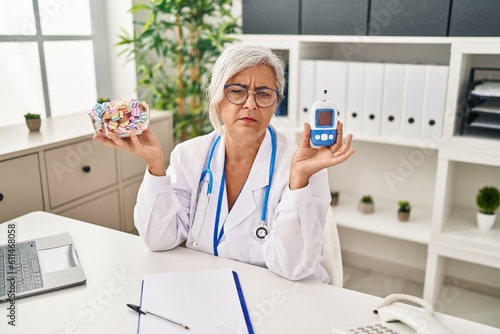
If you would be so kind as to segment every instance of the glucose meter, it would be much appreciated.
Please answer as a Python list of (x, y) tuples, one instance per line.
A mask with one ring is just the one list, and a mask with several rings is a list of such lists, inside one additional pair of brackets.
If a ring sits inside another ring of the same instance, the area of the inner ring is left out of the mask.
[(336, 108), (332, 102), (326, 99), (327, 90), (324, 90), (325, 99), (314, 102), (311, 108), (311, 123), (310, 121), (311, 129), (311, 144), (313, 147), (330, 146), (336, 142), (337, 132), (337, 113)]

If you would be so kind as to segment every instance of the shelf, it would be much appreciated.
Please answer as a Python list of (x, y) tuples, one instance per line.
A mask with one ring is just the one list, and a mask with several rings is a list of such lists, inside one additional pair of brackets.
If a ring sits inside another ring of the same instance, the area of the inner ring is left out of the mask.
[(239, 34), (235, 35), (231, 35), (231, 37), (247, 41), (254, 41), (261, 44), (263, 40), (277, 40), (283, 42), (303, 42), (342, 43), (379, 43), (410, 44), (451, 44), (456, 43), (460, 44), (459, 50), (466, 50), (475, 49), (469, 47), (469, 43), (477, 45), (481, 43), (487, 43), (487, 46), (491, 48), (490, 42), (495, 42), (500, 43), (500, 37), (460, 37), (406, 36), (378, 36), (356, 35), (273, 35), (251, 34)]
[(472, 111), (478, 112), (482, 112), (500, 114), (500, 99), (496, 97), (494, 98), (489, 98), (487, 101), (472, 108)]
[(363, 136), (358, 134), (352, 137), (354, 141), (359, 141), (373, 143), (391, 145), (416, 148), (436, 150), (438, 149), (438, 143), (433, 142), (431, 143), (423, 141), (419, 139), (416, 139), (412, 141), (396, 138), (373, 137)]
[(482, 114), (478, 114), (476, 118), (472, 121), (471, 121), (469, 125), (470, 127), (483, 129), (483, 128), (495, 130), (500, 130), (500, 119), (499, 115), (494, 114), (490, 113), (480, 113)]
[(494, 166), (500, 166), (500, 146), (498, 140), (485, 138), (475, 138), (463, 136), (455, 136), (442, 141), (439, 152), (439, 158), (443, 158), (454, 161), (464, 162), (478, 164), (482, 164)]
[(491, 326), (500, 328), (500, 319), (498, 316), (498, 311), (500, 308), (500, 298), (493, 296), (464, 289), (458, 287), (445, 285), (443, 289), (447, 289), (447, 296), (452, 295), (451, 302), (446, 303), (444, 299), (437, 301), (437, 305), (435, 307), (435, 311), (476, 322), (482, 323)]
[[(467, 135), (457, 135), (463, 101), (470, 69), (476, 67), (500, 68), (500, 37), (442, 37), (372, 36), (356, 35), (346, 36), (310, 35), (233, 35), (237, 39), (269, 47), (274, 50), (285, 50), (289, 67), (288, 113), (287, 117), (273, 117), (273, 124), (283, 130), (295, 143), (302, 132), (302, 122), (308, 119), (302, 112), (300, 82), (301, 60), (322, 60), (383, 63), (438, 65), (449, 66), (442, 134), (423, 141), (355, 134), (353, 141), (356, 153), (347, 163), (331, 168), (330, 189), (340, 191), (339, 205), (330, 207), (345, 243), (342, 247), (353, 262), (372, 265), (383, 272), (399, 270), (400, 265), (413, 265), (416, 270), (426, 270), (424, 296), (430, 301), (440, 297), (442, 279), (450, 273), (461, 279), (469, 278), (474, 287), (481, 289), (493, 279), (489, 273), (500, 268), (500, 223), (489, 232), (480, 231), (475, 225), (474, 194), (484, 184), (498, 185), (500, 166), (500, 148), (497, 130), (469, 127)], [(405, 224), (397, 220), (397, 199), (409, 199), (413, 204), (410, 221)], [(358, 211), (358, 201), (365, 192), (375, 198), (375, 213), (363, 214)], [(477, 265), (488, 267), (481, 271), (470, 273)], [(489, 304), (480, 300), (475, 307), (480, 308)], [(374, 265), (374, 258), (381, 261)], [(346, 134), (349, 133), (347, 120)]]
[(476, 223), (476, 211), (473, 209), (459, 208), (455, 208), (445, 224), (441, 233), (433, 234), (431, 238), (433, 245), (432, 251), (443, 255), (461, 260), (480, 263), (484, 265), (500, 268), (500, 224), (496, 223), (490, 231), (483, 231), (478, 229)]
[(358, 203), (361, 196), (357, 196), (341, 193), (338, 205), (329, 207), (331, 210), (338, 226), (389, 237), (422, 244), (426, 245), (430, 242), (431, 226), (431, 208), (419, 207), (413, 207), (409, 221), (405, 223), (397, 221), (397, 202), (379, 200), (375, 199), (375, 212), (371, 214), (363, 214), (358, 211)]

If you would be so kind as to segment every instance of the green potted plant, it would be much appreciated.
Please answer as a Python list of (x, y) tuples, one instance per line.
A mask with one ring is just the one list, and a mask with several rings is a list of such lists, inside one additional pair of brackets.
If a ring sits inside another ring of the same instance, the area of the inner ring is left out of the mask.
[(369, 214), (374, 212), (374, 203), (373, 198), (369, 195), (363, 195), (361, 199), (358, 206), (359, 211), (363, 213), (364, 214)]
[(339, 196), (339, 192), (337, 191), (331, 191), (331, 201), (330, 205), (335, 206), (338, 204)]
[(28, 113), (24, 115), (26, 123), (27, 126), (30, 131), (30, 132), (34, 132), (39, 131), (41, 124), (41, 116), (40, 114), (32, 113)]
[(100, 104), (105, 102), (109, 102), (111, 100), (107, 97), (100, 97), (97, 99), (97, 103), (101, 103)]
[[(166, 1), (162, 0), (150, 0), (133, 4), (130, 11), (134, 16), (135, 30), (132, 36), (126, 33), (120, 35), (118, 45), (126, 48), (120, 53), (127, 53), (128, 57), (136, 60), (139, 98), (148, 102), (152, 109), (169, 110), (174, 112), (174, 138), (178, 142), (210, 132), (212, 128), (205, 114), (206, 104), (204, 92), (211, 67), (222, 51), (224, 44), (234, 40), (227, 36), (236, 32), (237, 20), (232, 13), (232, 0), (195, 1), (187, 0)], [(139, 16), (146, 17), (142, 21)]]
[(409, 201), (404, 200), (400, 200), (399, 202), (398, 200), (398, 209), (397, 213), (399, 221), (403, 222), (407, 222), (409, 219), (411, 210), (411, 206), (409, 202)]
[(500, 207), (500, 193), (497, 187), (491, 186), (485, 186), (480, 188), (476, 196), (476, 204), (478, 208), (477, 215), (477, 222), (479, 230), (490, 230), (493, 226), (495, 222), (497, 209)]

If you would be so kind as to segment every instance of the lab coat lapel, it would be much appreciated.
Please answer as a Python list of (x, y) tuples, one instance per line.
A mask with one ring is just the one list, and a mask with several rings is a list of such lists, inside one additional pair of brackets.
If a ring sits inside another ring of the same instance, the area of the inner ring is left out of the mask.
[[(262, 210), (262, 205), (264, 190), (268, 183), (269, 177), (269, 170), (270, 158), (272, 150), (271, 139), (269, 132), (266, 132), (266, 136), (258, 152), (247, 180), (244, 185), (242, 190), (237, 199), (231, 211), (227, 217), (224, 228), (225, 232), (229, 231), (256, 211), (256, 210)], [(261, 212), (259, 211), (258, 217), (255, 223), (256, 225), (260, 220), (260, 216)], [(226, 202), (226, 211), (227, 209), (227, 199)]]
[[(218, 147), (214, 153), (214, 157), (211, 168), (213, 172), (213, 195), (211, 200), (213, 208), (214, 208), (212, 222), (214, 221), (215, 216), (219, 198), (220, 188), (222, 180), (222, 175), (224, 170), (225, 158), (225, 147), (224, 136), (220, 140)], [(219, 231), (228, 213), (228, 208), (226, 192), (225, 186), (223, 190), (223, 197), (221, 203), (220, 219), (219, 226)]]

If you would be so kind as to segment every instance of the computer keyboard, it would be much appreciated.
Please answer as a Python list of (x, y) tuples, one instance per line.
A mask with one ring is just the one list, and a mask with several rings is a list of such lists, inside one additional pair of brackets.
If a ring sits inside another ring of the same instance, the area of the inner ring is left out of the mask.
[(43, 282), (39, 264), (38, 255), (35, 242), (31, 241), (16, 243), (13, 249), (7, 245), (0, 246), (0, 297), (12, 294), (15, 288), (15, 294), (43, 287)]

